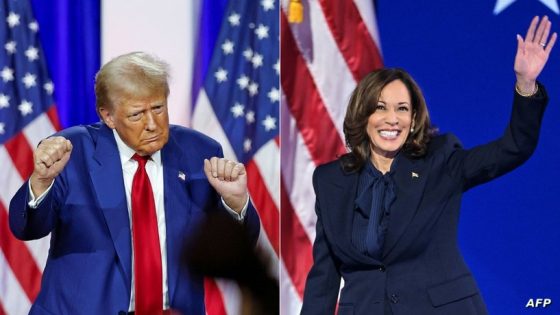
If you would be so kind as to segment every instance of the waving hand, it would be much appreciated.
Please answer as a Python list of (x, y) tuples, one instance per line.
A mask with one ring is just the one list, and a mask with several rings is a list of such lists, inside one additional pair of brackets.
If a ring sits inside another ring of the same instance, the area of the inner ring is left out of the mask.
[(517, 79), (517, 88), (524, 94), (531, 94), (535, 89), (536, 79), (544, 67), (549, 57), (551, 51), (557, 39), (557, 34), (553, 33), (549, 38), (551, 27), (551, 23), (547, 16), (543, 17), (539, 24), (539, 17), (537, 16), (532, 20), (524, 39), (519, 35), (517, 35), (518, 46), (514, 65), (514, 69)]

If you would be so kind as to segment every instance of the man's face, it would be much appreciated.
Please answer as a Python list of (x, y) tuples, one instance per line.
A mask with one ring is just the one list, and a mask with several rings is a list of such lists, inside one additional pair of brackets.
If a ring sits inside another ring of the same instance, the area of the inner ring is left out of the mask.
[(115, 129), (118, 134), (123, 141), (138, 154), (143, 156), (152, 154), (161, 149), (167, 143), (169, 134), (169, 121), (167, 103), (167, 97), (163, 94), (157, 94), (146, 98), (134, 99), (128, 99), (113, 108), (100, 107), (100, 113), (104, 121), (110, 128)]

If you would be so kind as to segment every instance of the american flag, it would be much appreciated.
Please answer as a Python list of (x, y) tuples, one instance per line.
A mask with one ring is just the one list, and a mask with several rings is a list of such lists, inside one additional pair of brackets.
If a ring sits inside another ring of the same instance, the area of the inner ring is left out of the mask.
[(8, 208), (11, 198), (17, 190), (30, 175), (33, 169), (33, 150), (40, 140), (60, 129), (52, 95), (54, 88), (48, 74), (38, 37), (38, 24), (33, 17), (28, 1), (24, 0), (3, 0), (0, 9), (0, 42), (3, 46), (0, 50), (0, 249), (0, 314), (27, 314), (33, 301), (38, 294), (43, 267), (46, 262), (46, 256), (50, 237), (25, 243), (15, 239), (10, 232), (8, 220)]
[(281, 19), (281, 85), (282, 89), (281, 116), (281, 136), (282, 140), (281, 155), (282, 170), (281, 183), (281, 243), (280, 296), (281, 314), (292, 315), (300, 312), (307, 273), (313, 263), (312, 246), (315, 236), (314, 192), (312, 186), (312, 173), (317, 165), (333, 160), (342, 153), (346, 152), (342, 130), (342, 125), (349, 96), (359, 80), (366, 74), (382, 65), (373, 1), (369, 0), (303, 0), (303, 22), (289, 24), (290, 0), (285, 0), (282, 6)]
[[(242, 162), (246, 165), (248, 176), (248, 183), (251, 199), (259, 214), (261, 221), (261, 234), (259, 238), (259, 245), (267, 255), (270, 263), (270, 270), (273, 275), (278, 276), (279, 234), (279, 210), (280, 206), (279, 187), (280, 168), (279, 135), (279, 104), (280, 100), (279, 79), (280, 78), (278, 4), (275, 0), (247, 1), (229, 1), (206, 75), (204, 83), (198, 95), (192, 118), (193, 127), (211, 136), (222, 144), (225, 156)], [(239, 291), (233, 284), (221, 281), (206, 281), (206, 302), (208, 314), (239, 314)]]

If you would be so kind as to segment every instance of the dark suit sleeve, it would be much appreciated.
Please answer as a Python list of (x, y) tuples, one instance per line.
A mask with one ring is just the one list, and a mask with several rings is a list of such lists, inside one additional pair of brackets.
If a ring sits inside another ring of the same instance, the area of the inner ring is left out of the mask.
[(248, 233), (250, 238), (253, 243), (253, 245), (256, 245), (260, 231), (260, 222), (258, 214), (251, 201), (249, 201), (249, 203), (247, 211), (244, 220), (244, 224), (247, 228)]
[[(72, 157), (65, 167), (55, 178), (54, 183), (44, 198), (37, 206), (37, 208), (31, 208), (27, 205), (30, 200), (29, 187), (29, 179), (23, 183), (11, 200), (9, 208), (9, 218), (10, 228), (15, 237), (21, 240), (32, 240), (41, 238), (47, 235), (54, 230), (59, 219), (60, 211), (65, 201), (68, 191), (68, 170), (69, 166), (72, 162)], [(62, 136), (71, 141), (75, 147), (77, 142), (76, 134), (85, 132), (85, 129), (78, 127), (63, 130), (52, 135), (49, 137)], [(77, 156), (74, 152), (72, 156)]]
[[(254, 246), (256, 245), (260, 231), (260, 222), (259, 217), (255, 208), (250, 199), (249, 200), (248, 206), (243, 222), (245, 226), (249, 235), (249, 237)], [(222, 146), (218, 144), (217, 150), (213, 156), (220, 157), (218, 158), (223, 158), (223, 151)], [(219, 207), (223, 209), (223, 211), (227, 211), (223, 206), (221, 201), (217, 203)], [(221, 199), (218, 193), (215, 191), (216, 201)]]
[(462, 181), (463, 192), (475, 186), (489, 181), (510, 171), (524, 163), (532, 154), (537, 146), (541, 123), (548, 99), (544, 86), (539, 84), (539, 91), (534, 97), (523, 97), (515, 93), (510, 121), (503, 135), (495, 141), (466, 150), (462, 149), (458, 140), (452, 136), (448, 142), (449, 161), (450, 172)]
[[(313, 255), (314, 263), (308, 275), (304, 292), (303, 305), (301, 315), (307, 315), (318, 314), (316, 315), (334, 314), (340, 286), (340, 275), (337, 263), (334, 258), (325, 235), (322, 220), (319, 198), (317, 198), (315, 209), (317, 215), (316, 232), (316, 236), (313, 247)], [(317, 184), (317, 170), (313, 177), (313, 184), (316, 194), (318, 193)]]
[(28, 181), (25, 182), (15, 194), (10, 203), (9, 218), (10, 228), (15, 237), (21, 240), (30, 240), (42, 238), (50, 233), (55, 227), (57, 221), (58, 211), (58, 198), (62, 188), (61, 186), (62, 176), (59, 175), (48, 193), (35, 209), (29, 207), (28, 203), (30, 199)]

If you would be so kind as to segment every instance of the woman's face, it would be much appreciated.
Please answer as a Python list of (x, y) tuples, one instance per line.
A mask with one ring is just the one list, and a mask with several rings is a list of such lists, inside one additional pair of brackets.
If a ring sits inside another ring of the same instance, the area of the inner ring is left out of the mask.
[(411, 98), (408, 90), (402, 81), (396, 80), (386, 85), (382, 90), (375, 111), (368, 117), (367, 132), (370, 139), (373, 154), (389, 158), (394, 157), (403, 146), (410, 132), (411, 127), (413, 127)]

